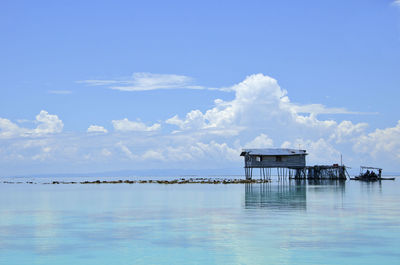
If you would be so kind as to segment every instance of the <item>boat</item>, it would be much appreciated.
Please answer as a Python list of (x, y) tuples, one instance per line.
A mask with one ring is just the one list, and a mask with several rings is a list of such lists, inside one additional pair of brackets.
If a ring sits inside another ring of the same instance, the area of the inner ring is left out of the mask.
[(382, 175), (382, 170), (381, 168), (371, 167), (361, 166), (360, 168), (360, 172), (359, 176), (355, 176), (354, 178), (350, 178), (351, 180), (370, 181), (390, 180), (395, 180), (395, 178), (383, 178)]

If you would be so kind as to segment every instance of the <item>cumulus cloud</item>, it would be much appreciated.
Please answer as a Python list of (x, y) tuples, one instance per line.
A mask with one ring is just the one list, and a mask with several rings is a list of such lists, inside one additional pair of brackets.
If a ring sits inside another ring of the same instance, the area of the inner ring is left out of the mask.
[(183, 130), (190, 129), (197, 129), (206, 128), (207, 126), (205, 117), (201, 111), (199, 110), (193, 110), (186, 114), (186, 119), (182, 120), (176, 115), (171, 118), (166, 120), (166, 123), (178, 126), (179, 128)]
[(113, 89), (124, 91), (143, 91), (163, 89), (175, 89), (180, 88), (197, 89), (201, 89), (204, 87), (193, 85), (193, 79), (185, 75), (167, 74), (141, 73), (134, 73), (130, 79), (126, 80), (88, 80), (78, 81), (78, 82), (93, 86), (108, 86)]
[(366, 154), (370, 154), (376, 158), (380, 154), (385, 154), (384, 157), (396, 157), (400, 162), (400, 122), (399, 120), (395, 127), (391, 127), (384, 129), (376, 129), (375, 131), (365, 135), (362, 135), (356, 139), (353, 148), (357, 152)]
[(112, 120), (112, 123), (116, 131), (127, 132), (131, 132), (135, 131), (142, 132), (147, 132), (156, 131), (160, 129), (161, 125), (158, 123), (153, 124), (152, 126), (148, 126), (145, 124), (139, 121), (131, 121), (126, 118), (125, 118), (121, 120)]
[(53, 133), (58, 133), (62, 131), (64, 125), (62, 121), (59, 119), (57, 115), (52, 115), (47, 113), (49, 112), (42, 110), (36, 117), (36, 122), (37, 120), (38, 126), (34, 129), (33, 130), (33, 134), (39, 135)]
[(0, 118), (0, 138), (24, 137), (33, 136), (33, 137), (42, 136), (48, 134), (60, 133), (63, 129), (64, 123), (59, 119), (57, 115), (53, 115), (44, 110), (42, 110), (36, 117), (35, 123), (37, 124), (37, 127), (32, 129), (29, 128), (21, 127), (7, 119)]
[(192, 165), (198, 163), (204, 163), (204, 161), (207, 161), (209, 166), (215, 166), (216, 163), (222, 163), (226, 164), (226, 162), (239, 161), (240, 159), (239, 155), (240, 149), (231, 147), (226, 143), (219, 143), (213, 140), (209, 142), (196, 141), (184, 143), (180, 145), (174, 146), (165, 146), (161, 148), (151, 149), (146, 151), (141, 157), (141, 159), (146, 160), (157, 160), (173, 162), (190, 162)]
[(302, 105), (296, 104), (291, 102), (286, 91), (279, 86), (276, 80), (268, 76), (261, 74), (256, 74), (247, 77), (245, 80), (229, 88), (235, 93), (235, 98), (230, 101), (226, 101), (219, 99), (215, 100), (215, 106), (203, 113), (199, 110), (191, 110), (183, 119), (176, 115), (166, 120), (166, 123), (175, 125), (181, 130), (190, 130), (219, 129), (219, 131), (226, 129), (230, 131), (235, 130), (237, 134), (242, 130), (250, 127), (255, 128), (264, 127), (268, 124), (272, 124), (275, 126), (291, 125), (290, 129), (295, 129), (295, 127), (308, 127), (316, 129), (321, 132), (324, 131), (334, 131), (337, 126), (336, 122), (332, 120), (318, 120), (317, 114), (353, 114), (358, 112), (349, 111), (344, 108), (328, 108), (320, 104)]
[[(112, 165), (117, 169), (126, 168), (231, 168), (235, 167), (241, 170), (242, 160), (239, 155), (241, 148), (260, 148), (277, 147), (306, 149), (309, 154), (307, 160), (308, 164), (336, 163), (340, 158), (340, 153), (344, 153), (345, 163), (352, 160), (356, 166), (360, 165), (360, 156), (372, 157), (382, 162), (389, 161), (380, 157), (392, 157), (396, 163), (400, 162), (400, 122), (394, 127), (369, 131), (368, 123), (357, 123), (347, 120), (322, 119), (318, 114), (360, 114), (343, 108), (332, 108), (317, 104), (302, 105), (292, 102), (287, 91), (281, 88), (275, 79), (261, 74), (247, 76), (241, 83), (222, 89), (234, 95), (231, 100), (215, 99), (213, 106), (204, 110), (193, 109), (181, 117), (173, 115), (164, 122), (173, 126), (165, 126), (161, 132), (161, 122), (145, 123), (139, 120), (133, 121), (128, 119), (112, 120), (112, 124), (116, 133), (107, 134), (104, 127), (97, 125), (90, 125), (86, 132), (97, 133), (96, 137), (88, 137), (77, 134), (53, 135), (62, 131), (63, 123), (57, 116), (41, 111), (34, 122), (34, 128), (29, 128), (4, 118), (0, 118), (0, 153), (3, 158), (3, 166), (8, 161), (32, 161), (44, 163), (48, 161), (58, 161), (62, 164), (69, 161), (79, 161), (79, 163), (97, 163), (101, 166)], [(142, 83), (155, 89), (160, 83), (146, 83), (143, 78)], [(102, 85), (118, 85), (110, 80)]]
[(88, 133), (106, 133), (109, 131), (106, 129), (102, 126), (94, 125), (90, 125), (87, 130)]
[[(233, 134), (241, 139), (242, 144), (235, 142), (234, 146), (253, 148), (281, 146), (285, 148), (302, 148), (310, 151), (309, 161), (324, 163), (331, 161), (337, 161), (341, 151), (351, 149), (352, 145), (366, 135), (368, 123), (356, 123), (346, 120), (339, 122), (332, 120), (323, 120), (318, 118), (318, 114), (365, 114), (360, 112), (350, 111), (344, 108), (329, 108), (319, 104), (302, 105), (291, 102), (287, 91), (281, 88), (275, 79), (261, 74), (250, 75), (243, 81), (227, 89), (235, 93), (234, 99), (229, 101), (216, 99), (213, 107), (205, 111), (195, 110), (190, 111), (182, 118), (176, 115), (166, 120), (165, 123), (177, 126), (181, 133), (201, 135), (201, 138), (216, 133), (229, 139)], [(258, 136), (251, 140), (258, 131)]]
[(274, 146), (273, 141), (272, 139), (268, 137), (268, 135), (261, 133), (263, 134), (261, 134), (253, 139), (253, 140), (249, 142), (244, 146), (247, 148), (270, 148)]
[(16, 136), (23, 135), (26, 129), (22, 128), (21, 128), (16, 124), (7, 119), (1, 118), (0, 119), (0, 138), (10, 138)]
[(231, 147), (226, 143), (219, 143), (213, 140), (208, 143), (199, 142), (189, 148), (191, 154), (192, 152), (196, 158), (204, 158), (211, 159), (215, 161), (225, 161), (223, 160), (232, 161), (237, 161), (241, 160), (238, 154), (240, 153), (240, 149)]
[[(138, 144), (125, 140), (117, 145), (120, 151), (124, 156), (133, 160), (156, 161), (163, 163), (170, 163), (182, 161), (207, 161), (208, 166), (215, 161), (233, 161), (238, 162), (238, 154), (243, 147), (263, 148), (281, 146), (287, 148), (298, 148), (299, 145), (310, 152), (309, 161), (324, 163), (337, 160), (340, 155), (337, 145), (343, 145), (348, 149), (365, 134), (368, 127), (368, 123), (355, 123), (348, 121), (322, 120), (318, 118), (318, 114), (360, 114), (360, 112), (350, 111), (344, 108), (329, 108), (319, 104), (302, 105), (293, 103), (290, 99), (287, 91), (281, 88), (275, 79), (261, 74), (248, 76), (244, 81), (223, 90), (234, 92), (234, 98), (228, 101), (216, 99), (212, 108), (204, 111), (195, 109), (189, 112), (182, 118), (176, 115), (166, 120), (165, 123), (176, 126), (178, 130), (169, 135), (160, 135), (147, 143), (147, 148), (137, 148)], [(147, 125), (140, 121), (131, 121), (126, 118), (112, 121), (115, 130), (122, 132), (147, 132), (159, 130), (162, 124)], [(225, 139), (218, 141), (218, 137)]]
[(331, 138), (336, 140), (337, 143), (339, 143), (353, 140), (354, 137), (357, 137), (364, 133), (369, 124), (365, 123), (362, 123), (354, 124), (350, 121), (342, 121), (342, 122), (338, 124), (334, 132), (332, 133)]
[(282, 148), (306, 149), (308, 154), (307, 160), (309, 164), (327, 164), (338, 163), (340, 160), (340, 152), (327, 140), (322, 138), (315, 140), (298, 138), (292, 142), (286, 141), (282, 144)]

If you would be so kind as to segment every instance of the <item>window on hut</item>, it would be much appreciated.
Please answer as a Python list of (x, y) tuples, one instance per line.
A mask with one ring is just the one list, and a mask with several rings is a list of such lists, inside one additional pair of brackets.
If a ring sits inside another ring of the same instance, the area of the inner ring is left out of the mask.
[(276, 156), (276, 162), (282, 162), (282, 157), (280, 156)]

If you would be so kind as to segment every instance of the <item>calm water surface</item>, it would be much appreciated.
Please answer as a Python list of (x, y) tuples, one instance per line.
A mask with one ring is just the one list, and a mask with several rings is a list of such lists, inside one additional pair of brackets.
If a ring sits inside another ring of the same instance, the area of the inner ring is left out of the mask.
[(400, 186), (398, 180), (379, 183), (364, 183), (355, 181), (324, 183), (275, 182), (267, 184), (233, 184), (229, 185), (197, 184), (170, 185), (152, 184), (49, 185), (41, 184), (0, 184), (0, 264), (75, 264), (242, 264), (400, 264)]

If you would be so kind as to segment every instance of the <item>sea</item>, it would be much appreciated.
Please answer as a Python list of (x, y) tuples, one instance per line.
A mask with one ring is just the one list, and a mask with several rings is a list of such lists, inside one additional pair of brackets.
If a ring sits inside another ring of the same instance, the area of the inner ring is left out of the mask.
[[(43, 265), (160, 264), (381, 264), (400, 264), (400, 178), (394, 181), (369, 182), (351, 181), (301, 181), (272, 179), (271, 183), (249, 184), (87, 184), (46, 184), (55, 181), (91, 181), (97, 178), (36, 178), (10, 177), (0, 179), (0, 264), (10, 265), (37, 264)], [(116, 179), (103, 177), (98, 180), (111, 180)]]

